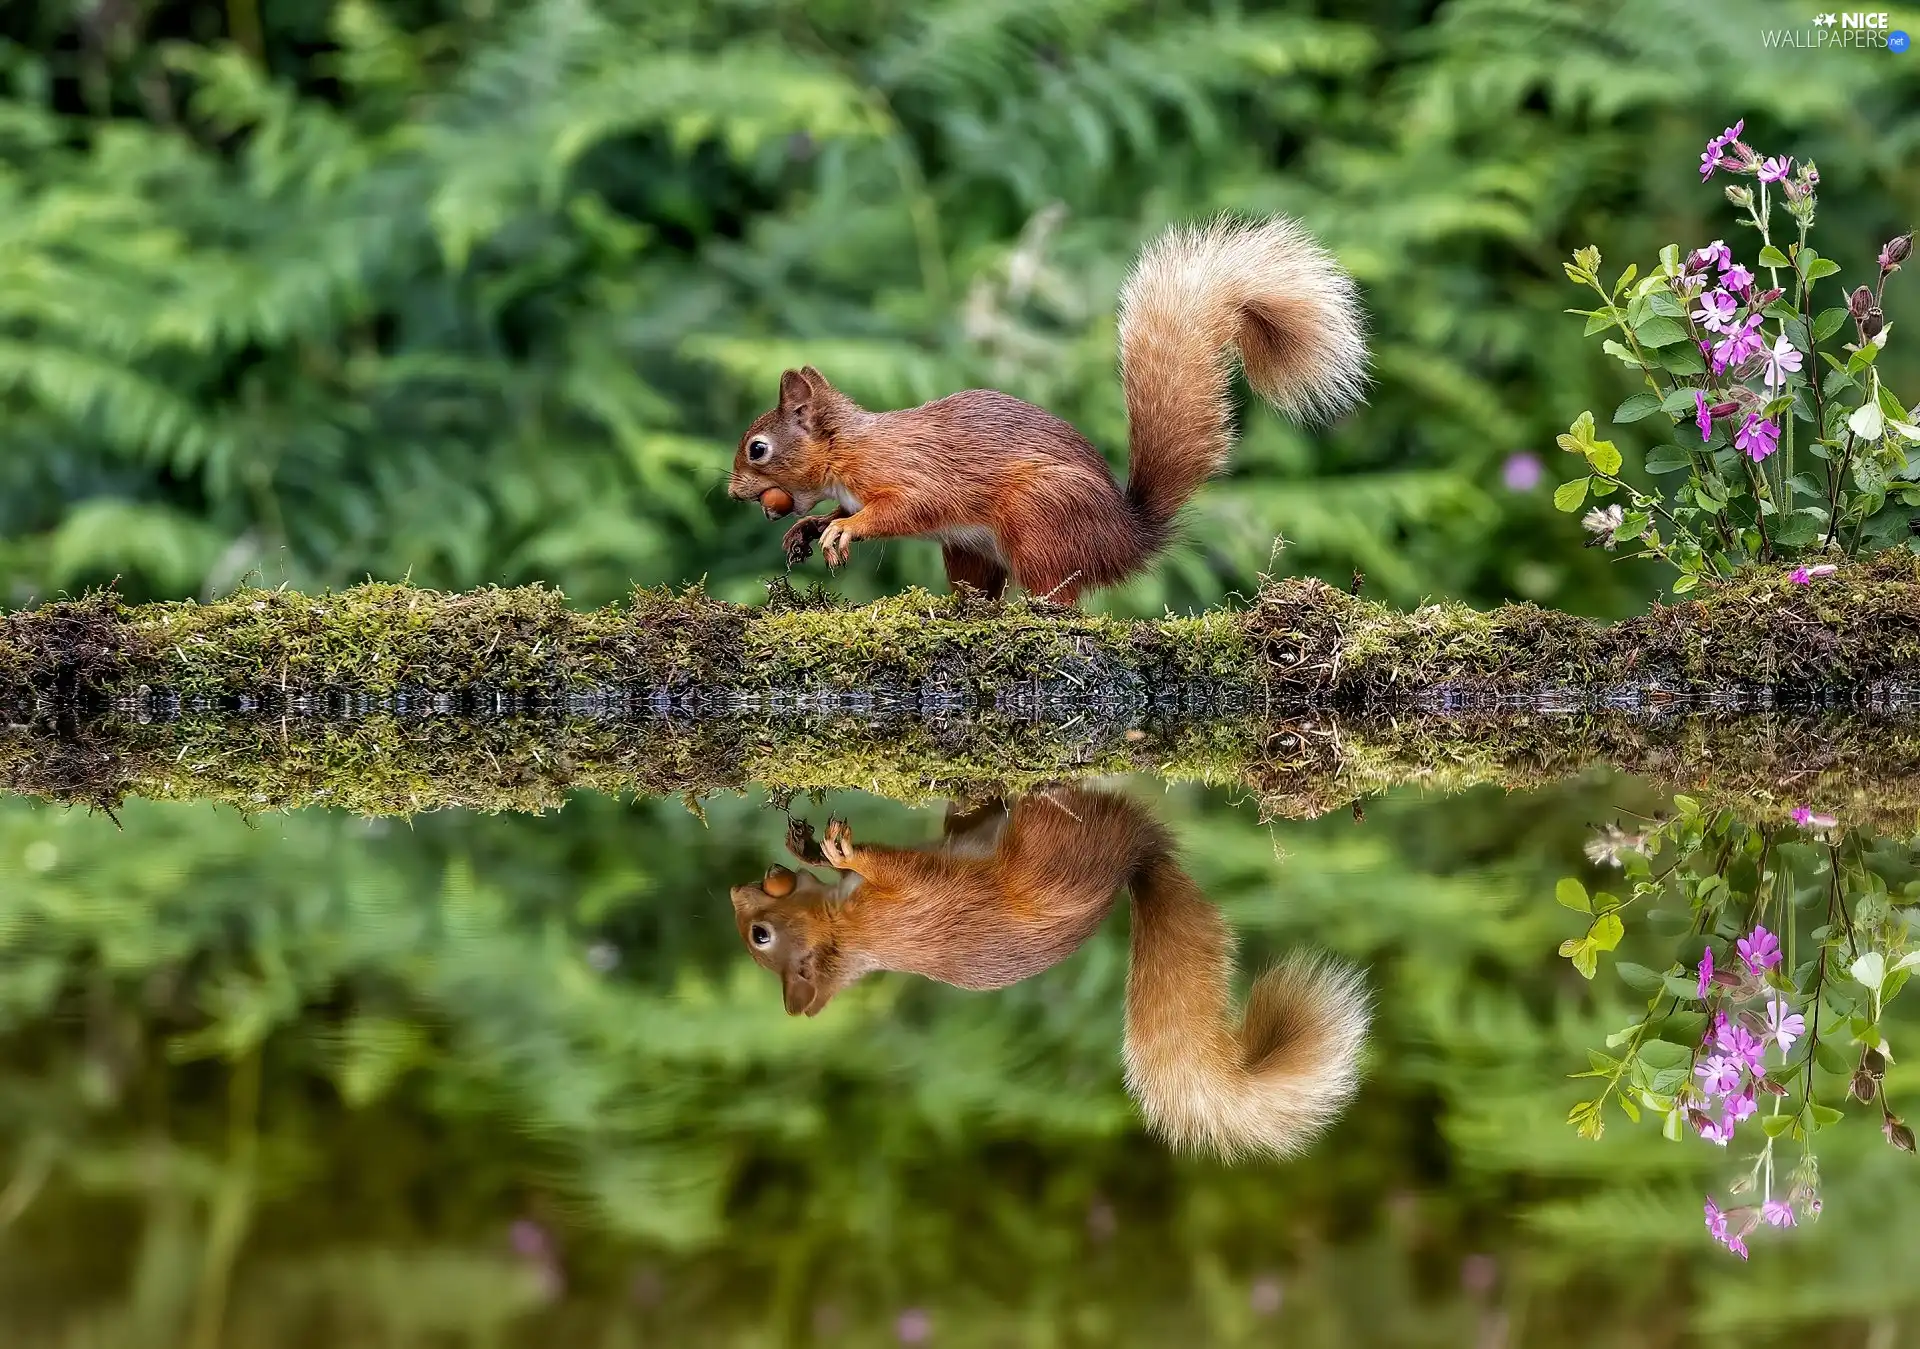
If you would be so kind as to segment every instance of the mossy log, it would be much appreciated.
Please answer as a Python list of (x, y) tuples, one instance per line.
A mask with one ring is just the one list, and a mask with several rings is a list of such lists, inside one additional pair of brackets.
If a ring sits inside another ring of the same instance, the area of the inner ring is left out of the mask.
[(225, 801), (250, 812), (320, 803), (366, 813), (553, 807), (574, 789), (695, 795), (759, 784), (783, 793), (856, 787), (907, 800), (1022, 790), (1043, 782), (1129, 771), (1230, 786), (1256, 796), (1271, 814), (1314, 815), (1399, 784), (1532, 786), (1602, 764), (1764, 813), (1805, 803), (1855, 822), (1911, 827), (1920, 787), (1920, 563), (1904, 551), (1805, 585), (1758, 572), (1693, 600), (1610, 626), (1519, 604), (1483, 613), (1452, 604), (1399, 613), (1308, 580), (1272, 580), (1247, 605), (1194, 617), (1132, 622), (1043, 606), (913, 592), (857, 608), (776, 589), (765, 607), (726, 605), (695, 591), (639, 591), (627, 605), (579, 613), (542, 588), (448, 594), (377, 584), (323, 596), (248, 590), (214, 603), (131, 606), (102, 594), (0, 618), (0, 704), (12, 713), (0, 749), (0, 790), (110, 806), (126, 795)]
[(627, 604), (582, 613), (541, 587), (448, 594), (378, 583), (320, 596), (252, 589), (215, 602), (133, 606), (105, 593), (0, 618), (0, 703), (20, 722), (66, 707), (336, 713), (417, 708), (470, 712), (567, 708), (583, 701), (661, 710), (796, 706), (920, 710), (1047, 704), (1153, 709), (1171, 699), (1204, 716), (1243, 710), (1413, 708), (1515, 700), (1589, 707), (1655, 702), (1897, 698), (1920, 679), (1920, 560), (1902, 550), (1803, 585), (1781, 571), (1754, 572), (1691, 600), (1609, 625), (1522, 604), (1485, 611), (1441, 603), (1402, 613), (1305, 579), (1268, 580), (1246, 606), (1146, 622), (1085, 614), (1024, 599), (1005, 604), (915, 591), (853, 608), (777, 586), (764, 607), (717, 602), (699, 591), (638, 590)]

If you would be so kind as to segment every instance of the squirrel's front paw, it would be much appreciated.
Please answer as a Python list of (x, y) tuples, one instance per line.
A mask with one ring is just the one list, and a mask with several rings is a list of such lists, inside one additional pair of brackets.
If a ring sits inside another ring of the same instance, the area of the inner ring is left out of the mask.
[(829, 524), (825, 517), (815, 516), (806, 516), (797, 521), (786, 530), (783, 536), (782, 543), (789, 570), (803, 565), (812, 554), (815, 540)]
[(833, 819), (828, 824), (822, 852), (828, 863), (838, 869), (850, 870), (854, 847), (849, 824), (845, 820)]
[(791, 855), (804, 863), (818, 863), (823, 856), (810, 821), (800, 817), (794, 817), (789, 820), (786, 836), (786, 846)]
[(849, 559), (849, 552), (853, 537), (842, 521), (836, 520), (829, 524), (821, 537), (821, 543), (823, 555), (830, 568), (836, 569), (846, 565)]

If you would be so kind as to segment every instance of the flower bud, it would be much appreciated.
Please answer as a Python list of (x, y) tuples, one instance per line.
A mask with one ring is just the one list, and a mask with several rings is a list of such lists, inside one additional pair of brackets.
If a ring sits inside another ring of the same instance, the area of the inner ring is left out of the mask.
[(1747, 208), (1752, 205), (1753, 199), (1751, 192), (1748, 188), (1740, 184), (1730, 184), (1724, 189), (1727, 200), (1736, 207)]
[(1890, 1144), (1899, 1150), (1914, 1154), (1916, 1148), (1915, 1136), (1912, 1129), (1896, 1117), (1889, 1114), (1883, 1117), (1883, 1133)]
[(1869, 288), (1863, 285), (1857, 288), (1849, 297), (1848, 307), (1850, 315), (1857, 320), (1864, 319), (1867, 313), (1873, 306), (1873, 294)]
[(1873, 1101), (1878, 1091), (1878, 1085), (1874, 1077), (1863, 1069), (1855, 1072), (1852, 1076), (1849, 1089), (1851, 1095), (1857, 1100), (1864, 1103)]
[(1870, 307), (1860, 322), (1860, 330), (1863, 337), (1870, 340), (1878, 335), (1884, 327), (1884, 319), (1883, 312), (1878, 306)]
[(1867, 1047), (1862, 1055), (1861, 1070), (1877, 1080), (1884, 1077), (1886, 1062), (1884, 1055), (1877, 1048)]
[(1892, 271), (1907, 259), (1911, 250), (1911, 234), (1896, 237), (1885, 244), (1879, 254), (1879, 266), (1883, 273)]
[(1763, 1077), (1756, 1080), (1758, 1088), (1773, 1096), (1784, 1097), (1789, 1094), (1789, 1089), (1784, 1085), (1774, 1080), (1770, 1077)]
[(1741, 404), (1732, 400), (1711, 405), (1709, 411), (1714, 418), (1722, 418), (1736, 414), (1740, 410)]
[(1727, 1187), (1730, 1193), (1737, 1195), (1748, 1193), (1753, 1189), (1756, 1183), (1754, 1174), (1750, 1172), (1740, 1176), (1731, 1182)]
[(1774, 287), (1756, 294), (1751, 301), (1751, 306), (1754, 310), (1758, 310), (1778, 299), (1784, 294), (1783, 288)]
[(1710, 1115), (1696, 1107), (1689, 1107), (1687, 1111), (1687, 1119), (1696, 1132), (1704, 1134), (1712, 1128), (1714, 1123)]

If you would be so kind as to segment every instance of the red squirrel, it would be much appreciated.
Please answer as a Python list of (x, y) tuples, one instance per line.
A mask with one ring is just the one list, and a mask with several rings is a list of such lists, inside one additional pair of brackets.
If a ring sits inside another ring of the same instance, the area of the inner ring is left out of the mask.
[[(999, 391), (968, 390), (904, 411), (871, 412), (857, 406), (811, 365), (781, 375), (778, 405), (753, 421), (738, 446), (728, 487), (731, 498), (759, 501), (769, 518), (802, 513), (783, 538), (790, 564), (805, 560), (817, 535), (829, 567), (844, 565), (855, 540), (926, 535), (941, 541), (948, 580), (999, 598), (1010, 578), (1030, 593), (1072, 605), (1083, 590), (1113, 585), (1141, 570), (1169, 540), (1175, 515), (1204, 481), (1223, 466), (1232, 446), (1230, 352), (1236, 351), (1253, 390), (1302, 421), (1331, 418), (1359, 401), (1367, 378), (1364, 327), (1353, 281), (1295, 221), (1277, 218), (1169, 230), (1143, 252), (1121, 294), (1119, 316), (1122, 379), (1129, 422), (1129, 478), (1120, 486), (1101, 453), (1063, 419)], [(806, 515), (826, 499), (835, 507), (825, 516)]]
[(1234, 939), (1224, 919), (1180, 867), (1169, 834), (1136, 803), (1113, 793), (1063, 787), (965, 813), (950, 807), (943, 841), (923, 848), (856, 846), (845, 823), (831, 822), (822, 847), (803, 822), (789, 830), (788, 847), (803, 864), (832, 866), (835, 882), (776, 865), (757, 883), (731, 889), (739, 934), (757, 963), (781, 977), (786, 1012), (816, 1016), (837, 993), (873, 970), (907, 971), (966, 989), (997, 989), (1037, 974), (1071, 955), (1096, 930), (1124, 886), (1133, 902), (1123, 1050), (1127, 1085), (1151, 1128), (1175, 1144), (1227, 1156), (1296, 1154), (1335, 1117), (1355, 1090), (1370, 1004), (1357, 971), (1332, 961), (1296, 955), (1255, 981), (1242, 1018), (1233, 1012)]

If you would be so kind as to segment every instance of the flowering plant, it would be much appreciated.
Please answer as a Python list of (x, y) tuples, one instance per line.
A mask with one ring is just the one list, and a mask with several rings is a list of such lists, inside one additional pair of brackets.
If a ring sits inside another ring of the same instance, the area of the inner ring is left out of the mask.
[[(1722, 239), (1683, 254), (1670, 243), (1645, 277), (1631, 263), (1609, 288), (1600, 278), (1600, 251), (1583, 247), (1564, 268), (1571, 279), (1597, 292), (1599, 307), (1569, 311), (1585, 316), (1587, 335), (1605, 334), (1603, 349), (1640, 373), (1647, 387), (1618, 406), (1611, 420), (1620, 426), (1662, 415), (1671, 422), (1672, 440), (1649, 451), (1642, 468), (1650, 475), (1684, 474), (1675, 488), (1645, 491), (1622, 478), (1623, 455), (1611, 441), (1599, 439), (1593, 414), (1584, 411), (1557, 443), (1585, 460), (1587, 473), (1561, 485), (1553, 497), (1561, 511), (1578, 512), (1588, 499), (1620, 493), (1625, 502), (1589, 510), (1583, 521), (1594, 542), (1610, 549), (1627, 543), (1678, 568), (1675, 592), (1727, 577), (1738, 565), (1859, 554), (1909, 540), (1909, 507), (1920, 506), (1920, 466), (1909, 450), (1920, 438), (1920, 420), (1882, 381), (1876, 362), (1892, 332), (1881, 305), (1887, 281), (1909, 257), (1912, 234), (1895, 237), (1878, 252), (1875, 284), (1859, 284), (1836, 305), (1817, 304), (1818, 284), (1841, 270), (1808, 243), (1816, 215), (1817, 167), (1810, 161), (1761, 156), (1742, 140), (1743, 121), (1710, 140), (1701, 163), (1702, 180), (1724, 173), (1753, 181), (1729, 183), (1724, 193), (1758, 237), (1751, 267)], [(1802, 564), (1792, 579), (1809, 585), (1823, 573)]]
[(1888, 1106), (1882, 1077), (1894, 1054), (1884, 1029), (1884, 1010), (1920, 963), (1913, 906), (1920, 902), (1920, 845), (1894, 846), (1842, 831), (1833, 817), (1801, 805), (1781, 821), (1754, 823), (1677, 795), (1673, 815), (1636, 832), (1612, 825), (1588, 846), (1590, 859), (1619, 868), (1633, 890), (1625, 900), (1565, 878), (1556, 889), (1559, 902), (1588, 916), (1588, 931), (1560, 947), (1586, 978), (1594, 978), (1600, 954), (1615, 949), (1625, 934), (1622, 912), (1644, 903), (1652, 928), (1679, 932), (1679, 956), (1663, 970), (1624, 962), (1615, 967), (1624, 983), (1647, 996), (1645, 1015), (1609, 1036), (1580, 1077), (1601, 1082), (1598, 1094), (1573, 1106), (1568, 1118), (1583, 1137), (1600, 1138), (1610, 1100), (1634, 1123), (1651, 1111), (1672, 1141), (1692, 1135), (1719, 1148), (1745, 1144), (1748, 1168), (1731, 1182), (1732, 1206), (1706, 1200), (1707, 1227), (1728, 1249), (1745, 1258), (1748, 1238), (1762, 1226), (1789, 1227), (1819, 1215), (1820, 1204), (1814, 1135), (1840, 1121), (1847, 1098), (1877, 1109), (1886, 1140), (1912, 1153), (1915, 1134)]

